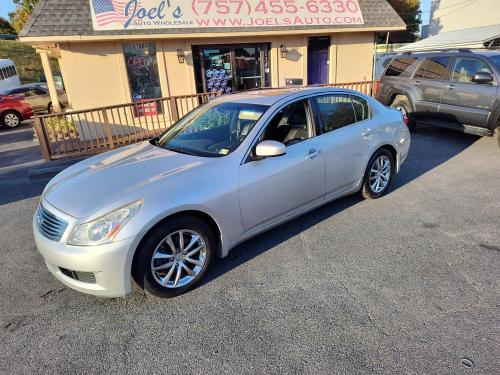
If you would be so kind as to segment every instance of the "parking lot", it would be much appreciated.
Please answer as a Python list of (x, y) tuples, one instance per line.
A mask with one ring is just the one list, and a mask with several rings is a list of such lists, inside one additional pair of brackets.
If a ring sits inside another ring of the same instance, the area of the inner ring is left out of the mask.
[[(492, 374), (498, 371), (499, 343), (498, 339), (500, 244), (500, 150), (491, 139), (420, 126), (414, 134), (409, 158), (394, 181), (389, 194), (378, 200), (366, 201), (357, 196), (343, 198), (238, 246), (227, 258), (215, 261), (206, 282), (194, 290), (175, 299), (163, 300), (149, 296), (137, 289), (128, 298), (104, 299), (79, 293), (63, 286), (49, 273), (35, 247), (32, 235), (31, 220), (47, 178), (29, 178), (33, 165), (19, 159), (20, 168), (5, 159), (12, 158), (12, 150), (0, 143), (0, 299), (0, 373), (209, 373), (436, 374)], [(9, 136), (2, 135), (0, 140), (3, 144)]]

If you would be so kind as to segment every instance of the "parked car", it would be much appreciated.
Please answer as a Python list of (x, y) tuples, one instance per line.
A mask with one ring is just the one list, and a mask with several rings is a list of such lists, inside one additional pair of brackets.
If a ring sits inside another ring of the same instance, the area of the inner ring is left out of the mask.
[(397, 108), (409, 116), (410, 128), (414, 127), (416, 123), (421, 122), (435, 126), (448, 128), (479, 135), (493, 135), (494, 131), (500, 126), (500, 92), (499, 88), (500, 74), (500, 51), (479, 51), (460, 50), (456, 51), (421, 53), (405, 53), (394, 57), (381, 78), (377, 98), (381, 103)]
[(24, 95), (16, 94), (8, 94), (4, 91), (0, 91), (0, 125), (10, 128), (14, 128), (20, 125), (23, 121), (28, 119), (33, 116), (33, 110), (30, 104), (25, 99)]
[(198, 107), (157, 138), (95, 156), (70, 167), (55, 177), (46, 187), (33, 222), (36, 245), (54, 276), (70, 287), (83, 292), (109, 297), (122, 296), (131, 291), (131, 276), (150, 293), (162, 297), (173, 297), (188, 290), (201, 280), (215, 256), (224, 257), (238, 244), (258, 234), (337, 198), (360, 191), (364, 197), (374, 199), (382, 196), (407, 156), (410, 144), (410, 134), (398, 111), (384, 106), (366, 95), (351, 90), (319, 88), (267, 90), (223, 96)]
[[(53, 106), (48, 89), (45, 85), (38, 83), (34, 83), (32, 84), (28, 84), (16, 87), (6, 91), (8, 95), (17, 95), (19, 94), (24, 95), (27, 101), (32, 107), (35, 114), (41, 114), (53, 111)], [(68, 102), (66, 93), (62, 90), (58, 90), (58, 96), (61, 108), (67, 107)]]

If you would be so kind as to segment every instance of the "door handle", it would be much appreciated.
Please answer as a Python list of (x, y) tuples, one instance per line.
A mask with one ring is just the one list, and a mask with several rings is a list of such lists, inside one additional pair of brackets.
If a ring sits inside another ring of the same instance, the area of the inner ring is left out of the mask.
[(307, 159), (314, 159), (318, 157), (321, 151), (319, 150), (313, 149), (312, 148), (306, 156)]
[(412, 83), (416, 86), (418, 86), (422, 83), (419, 81), (414, 81), (414, 83)]
[(450, 84), (449, 84), (445, 86), (445, 89), (449, 90), (453, 90), (455, 87), (454, 85)]

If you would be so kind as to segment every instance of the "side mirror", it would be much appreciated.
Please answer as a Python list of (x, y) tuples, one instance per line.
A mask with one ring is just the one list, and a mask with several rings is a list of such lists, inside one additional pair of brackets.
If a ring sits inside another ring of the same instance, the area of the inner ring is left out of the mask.
[(490, 83), (493, 81), (493, 77), (490, 73), (486, 72), (478, 72), (473, 76), (472, 81), (478, 84), (485, 84)]
[(280, 156), (286, 154), (286, 146), (279, 142), (270, 140), (266, 140), (261, 142), (256, 146), (255, 151), (255, 156), (258, 158), (275, 157)]

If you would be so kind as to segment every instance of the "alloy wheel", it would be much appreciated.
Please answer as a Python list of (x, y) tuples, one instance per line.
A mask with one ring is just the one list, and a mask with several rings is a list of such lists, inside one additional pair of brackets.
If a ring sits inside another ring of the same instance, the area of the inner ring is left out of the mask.
[(9, 113), (4, 116), (4, 124), (9, 127), (13, 128), (18, 126), (20, 121), (19, 122), (19, 118), (16, 114), (12, 113)]
[(378, 194), (384, 190), (388, 185), (391, 174), (391, 163), (389, 159), (386, 155), (380, 155), (374, 162), (371, 167), (369, 175), (369, 179), (370, 187), (374, 193)]
[(151, 272), (156, 282), (163, 287), (172, 289), (181, 287), (191, 283), (202, 270), (206, 262), (206, 253), (207, 247), (205, 242), (201, 235), (194, 231), (185, 229), (177, 231), (170, 234), (162, 240), (153, 253), (151, 260)]

